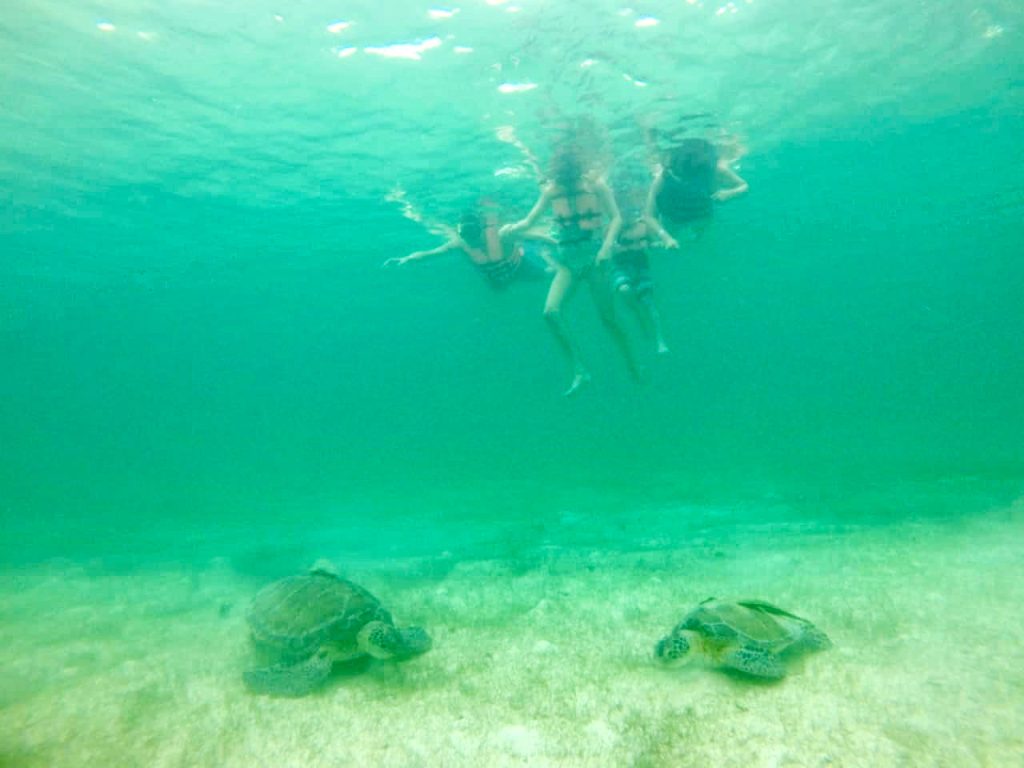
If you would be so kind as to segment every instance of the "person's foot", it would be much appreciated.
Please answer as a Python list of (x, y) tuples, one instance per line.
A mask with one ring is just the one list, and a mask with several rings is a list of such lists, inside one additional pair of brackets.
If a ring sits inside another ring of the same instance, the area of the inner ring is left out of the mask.
[(663, 340), (658, 340), (657, 345), (657, 349), (656, 351), (658, 355), (665, 355), (669, 354), (670, 350), (669, 348)]
[(579, 372), (575, 374), (572, 382), (567, 390), (563, 394), (566, 398), (576, 396), (581, 390), (584, 387), (590, 383), (591, 379), (590, 373), (585, 372)]

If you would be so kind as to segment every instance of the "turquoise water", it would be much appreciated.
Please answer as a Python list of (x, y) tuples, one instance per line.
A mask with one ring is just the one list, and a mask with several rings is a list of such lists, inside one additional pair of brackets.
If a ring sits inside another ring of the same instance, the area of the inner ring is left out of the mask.
[[(1023, 250), (1024, 14), (1015, 1), (930, 5), (752, 2), (475, 2), (450, 7), (416, 3), (90, 3), (16, 2), (0, 16), (0, 617), (9, 680), (0, 694), (0, 765), (692, 765), (1008, 765), (1024, 748), (1015, 734), (1024, 718), (1018, 607), (1024, 476)], [(497, 136), (508, 125), (545, 161), (565, 118), (587, 118), (613, 179), (645, 177), (642, 124), (666, 129), (693, 113), (748, 146), (738, 167), (751, 192), (721, 207), (704, 237), (651, 258), (670, 356), (645, 355), (648, 382), (631, 383), (585, 295), (567, 309), (595, 379), (575, 401), (561, 397), (568, 375), (541, 318), (545, 285), (523, 283), (495, 295), (459, 255), (385, 271), (383, 261), (442, 242), (392, 200), (397, 189), (431, 221), (455, 223), (462, 208), (487, 195), (509, 220), (526, 214), (538, 190), (518, 151)], [(401, 667), (383, 664), (305, 701), (262, 700), (244, 691), (246, 603), (261, 585), (326, 558), (436, 637), (434, 651)], [(701, 666), (677, 674), (653, 667), (649, 648), (697, 600), (720, 594), (760, 596), (815, 619), (838, 643), (778, 687), (751, 687)], [(335, 717), (357, 724), (332, 741), (321, 728)], [(962, 731), (943, 721), (952, 706), (962, 712)]]

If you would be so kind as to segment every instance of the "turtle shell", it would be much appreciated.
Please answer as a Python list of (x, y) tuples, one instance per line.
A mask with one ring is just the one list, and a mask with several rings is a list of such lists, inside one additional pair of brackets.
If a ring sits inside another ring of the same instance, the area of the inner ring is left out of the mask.
[(703, 602), (683, 620), (681, 628), (697, 632), (706, 638), (721, 643), (736, 642), (745, 645), (751, 644), (773, 649), (780, 649), (792, 643), (798, 638), (805, 620), (761, 601), (717, 602)]
[(329, 573), (315, 571), (279, 580), (264, 587), (254, 598), (247, 617), (254, 641), (265, 648), (296, 659), (307, 657), (325, 645), (355, 645), (359, 630), (372, 620), (392, 624), (392, 618), (373, 595), (358, 585)]

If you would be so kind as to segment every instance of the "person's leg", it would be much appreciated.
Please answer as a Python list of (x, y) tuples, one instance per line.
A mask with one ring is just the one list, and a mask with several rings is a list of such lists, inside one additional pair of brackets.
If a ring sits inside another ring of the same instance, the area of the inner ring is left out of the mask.
[(549, 288), (544, 310), (544, 317), (559, 346), (573, 370), (573, 381), (564, 394), (568, 396), (576, 394), (583, 385), (589, 382), (590, 376), (582, 362), (579, 350), (569, 334), (561, 311), (563, 303), (574, 287), (575, 280), (571, 271), (563, 266), (559, 266)]
[(621, 260), (616, 259), (611, 282), (613, 293), (618, 295), (636, 317), (641, 328), (646, 335), (653, 337), (655, 330), (651, 324), (649, 315), (641, 300), (637, 290), (637, 272), (634, 264)]
[(638, 323), (645, 336), (653, 340), (658, 354), (665, 354), (669, 351), (662, 334), (660, 322), (660, 317), (654, 304), (652, 294), (640, 294), (634, 286), (625, 284), (619, 287), (617, 293), (621, 296), (623, 301), (635, 315)]
[(654, 299), (654, 288), (649, 263), (646, 256), (638, 263), (632, 286), (632, 292), (636, 307), (645, 319), (644, 323), (655, 342), (657, 354), (661, 355), (669, 353), (669, 349), (664, 339), (659, 314)]
[(643, 377), (642, 369), (634, 353), (625, 330), (618, 321), (615, 312), (613, 293), (607, 277), (606, 266), (599, 264), (588, 271), (587, 278), (595, 305), (603, 323), (608, 330), (627, 363), (631, 374), (635, 380), (640, 381)]
[(668, 354), (670, 351), (664, 339), (660, 318), (660, 314), (657, 309), (654, 299), (652, 290), (641, 294), (636, 295), (636, 302), (638, 306), (642, 308), (646, 315), (648, 323), (655, 341), (657, 354), (661, 355)]

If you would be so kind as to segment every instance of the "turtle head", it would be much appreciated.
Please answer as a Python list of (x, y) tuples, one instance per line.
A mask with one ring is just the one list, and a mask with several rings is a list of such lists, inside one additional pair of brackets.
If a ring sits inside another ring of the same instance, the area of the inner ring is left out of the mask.
[(400, 630), (388, 623), (380, 621), (373, 621), (366, 624), (358, 634), (357, 642), (362, 651), (378, 659), (402, 660), (425, 653), (431, 646), (431, 639), (424, 629), (417, 627), (410, 627)]
[(400, 635), (402, 648), (398, 656), (400, 658), (408, 658), (422, 654), (429, 650), (432, 646), (432, 639), (423, 627), (412, 626), (398, 630), (398, 634)]
[(329, 576), (334, 577), (340, 577), (340, 570), (334, 562), (325, 558), (318, 558), (309, 569), (309, 573)]
[(655, 646), (655, 657), (660, 661), (668, 665), (677, 665), (687, 662), (692, 656), (692, 652), (698, 639), (692, 631), (674, 629), (670, 634), (662, 638)]

